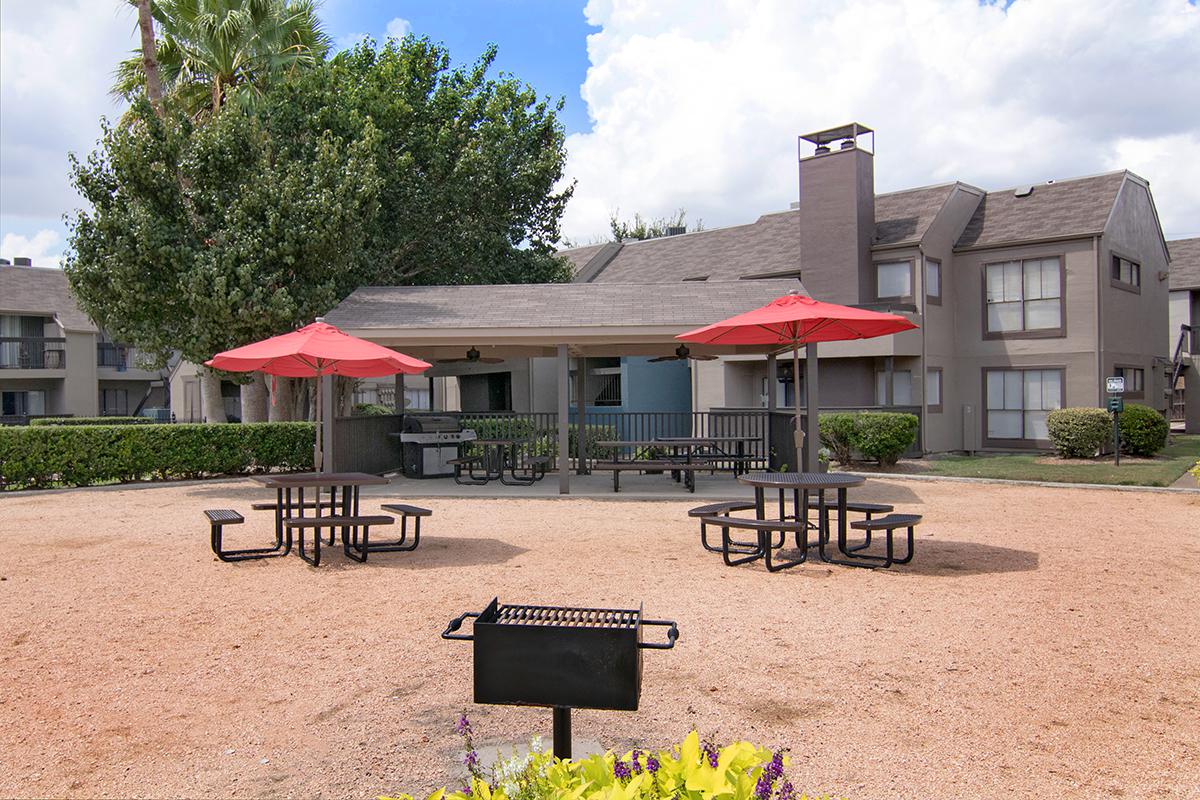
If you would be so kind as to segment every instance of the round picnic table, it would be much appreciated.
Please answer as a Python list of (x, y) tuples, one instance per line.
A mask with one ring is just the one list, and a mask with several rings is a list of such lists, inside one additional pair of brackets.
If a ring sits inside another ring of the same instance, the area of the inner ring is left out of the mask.
[[(825, 491), (837, 491), (836, 507), (838, 512), (838, 550), (846, 555), (847, 521), (847, 489), (862, 485), (865, 481), (864, 477), (845, 473), (797, 473), (751, 472), (738, 476), (737, 480), (754, 488), (756, 516), (759, 520), (767, 519), (765, 492), (769, 489), (778, 490), (779, 520), (808, 521), (808, 496), (815, 493), (818, 499), (817, 547), (821, 560), (832, 563), (845, 563), (828, 555), (824, 549), (829, 536), (829, 507), (825, 498)], [(792, 498), (792, 514), (787, 514), (786, 497), (790, 491)]]

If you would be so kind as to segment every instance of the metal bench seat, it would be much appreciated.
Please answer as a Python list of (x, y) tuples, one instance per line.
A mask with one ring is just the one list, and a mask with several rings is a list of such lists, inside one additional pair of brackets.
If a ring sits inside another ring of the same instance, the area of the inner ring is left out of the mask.
[[(474, 469), (476, 465), (482, 464), (483, 456), (467, 456), (448, 460), (446, 463), (454, 467), (454, 481), (461, 485), (482, 485), (488, 482), (487, 477), (475, 476)], [(464, 478), (463, 471), (464, 466), (467, 473)]]
[(210, 544), (213, 552), (221, 561), (232, 562), (258, 559), (286, 555), (290, 550), (290, 541), (285, 541), (281, 532), (277, 531), (275, 544), (271, 547), (230, 550), (224, 548), (222, 540), (224, 526), (242, 524), (245, 520), (242, 514), (232, 509), (211, 509), (203, 511), (210, 525)]
[(601, 461), (593, 463), (592, 470), (613, 471), (613, 484), (614, 492), (620, 492), (619, 476), (622, 471), (667, 471), (683, 473), (685, 487), (694, 494), (695, 488), (695, 478), (694, 473), (699, 470), (708, 470), (712, 467), (705, 463), (668, 460), (633, 460), (629, 461)]
[[(726, 566), (735, 566), (762, 558), (768, 571), (775, 572), (793, 567), (803, 563), (807, 560), (807, 534), (808, 526), (804, 521), (742, 518), (725, 515), (701, 517), (702, 524), (722, 528), (722, 555)], [(732, 546), (737, 544), (730, 538), (730, 529), (750, 530), (757, 534), (757, 545), (751, 552), (740, 552)], [(797, 558), (776, 562), (773, 556), (773, 551), (781, 548), (788, 532), (794, 533), (799, 554)], [(780, 533), (779, 543), (774, 541), (774, 533)], [(737, 554), (739, 558), (730, 558)]]
[(361, 562), (366, 560), (366, 553), (356, 554), (351, 551), (349, 530), (357, 537), (358, 529), (362, 527), (364, 544), (369, 541), (369, 528), (373, 525), (390, 525), (395, 523), (394, 517), (382, 515), (335, 515), (331, 516), (295, 517), (283, 520), (284, 527), (289, 531), (294, 530), (298, 532), (298, 554), (308, 563), (315, 567), (320, 566), (321, 540), (319, 529), (314, 536), (313, 553), (311, 557), (305, 551), (305, 531), (309, 529), (332, 528), (341, 528), (341, 532), (344, 552), (348, 557)]
[[(755, 503), (751, 501), (726, 501), (699, 506), (688, 511), (688, 517), (701, 518), (700, 527), (701, 543), (705, 550), (716, 553), (722, 553), (724, 548), (711, 545), (707, 540), (707, 526), (703, 517), (726, 516), (737, 511), (755, 510)], [(746, 554), (756, 551), (757, 543), (751, 542), (731, 541), (730, 551)]]
[[(914, 528), (922, 521), (922, 516), (914, 514), (890, 514), (885, 516), (851, 522), (849, 527), (867, 532), (869, 538), (872, 531), (884, 531), (886, 539), (885, 555), (881, 556), (855, 553), (862, 547), (845, 549), (847, 556), (856, 561), (861, 560), (869, 562), (867, 566), (889, 567), (895, 564), (907, 564), (912, 560), (914, 551)], [(907, 546), (906, 555), (902, 558), (896, 558), (894, 552), (894, 531), (901, 528), (907, 529)], [(864, 565), (851, 562), (845, 562), (857, 566)]]

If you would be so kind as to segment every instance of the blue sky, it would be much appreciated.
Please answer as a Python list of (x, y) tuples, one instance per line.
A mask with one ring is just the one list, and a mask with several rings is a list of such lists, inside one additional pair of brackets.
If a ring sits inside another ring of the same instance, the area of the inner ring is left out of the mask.
[[(533, 85), (544, 95), (563, 97), (568, 157), (564, 178), (576, 186), (561, 227), (571, 241), (586, 243), (606, 234), (610, 214), (660, 216), (682, 208), (709, 227), (750, 222), (762, 214), (785, 209), (797, 197), (797, 134), (857, 121), (876, 129), (875, 182), (879, 193), (957, 180), (992, 190), (1127, 168), (1149, 180), (1167, 238), (1200, 235), (1200, 102), (1200, 8), (1189, 0), (576, 0), (324, 0), (320, 14), (329, 33), (343, 45), (364, 34), (380, 39), (390, 31), (409, 31), (445, 43), (457, 63), (472, 62), (490, 42), (499, 46), (498, 67)], [(31, 256), (38, 265), (57, 265), (69, 244), (62, 217), (81, 205), (69, 182), (67, 153), (89, 154), (100, 134), (99, 117), (120, 115), (121, 107), (107, 95), (113, 66), (137, 45), (135, 15), (127, 0), (1, 0), (0, 5), (0, 257)]]
[(588, 66), (586, 35), (597, 30), (586, 23), (582, 3), (569, 0), (440, 0), (436, 2), (413, 0), (325, 0), (321, 14), (329, 33), (340, 43), (363, 32), (381, 39), (391, 19), (406, 19), (414, 33), (445, 44), (456, 62), (474, 61), (490, 42), (499, 46), (497, 67), (535, 86), (541, 94), (565, 98), (563, 121), (569, 132), (585, 131), (590, 127), (586, 107), (579, 94)]

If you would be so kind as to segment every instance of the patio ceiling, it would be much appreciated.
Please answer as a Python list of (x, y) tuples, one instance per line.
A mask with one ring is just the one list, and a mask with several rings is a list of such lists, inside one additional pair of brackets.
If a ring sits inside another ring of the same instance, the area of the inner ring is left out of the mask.
[[(571, 355), (590, 356), (666, 355), (679, 345), (675, 335), (760, 306), (793, 290), (805, 291), (797, 279), (644, 284), (624, 283), (590, 284), (521, 284), (477, 286), (361, 287), (324, 317), (347, 333), (426, 358), (456, 357), (475, 346), (484, 357), (522, 357), (555, 356), (559, 345), (568, 344)], [(766, 353), (763, 347), (688, 345), (694, 354)]]

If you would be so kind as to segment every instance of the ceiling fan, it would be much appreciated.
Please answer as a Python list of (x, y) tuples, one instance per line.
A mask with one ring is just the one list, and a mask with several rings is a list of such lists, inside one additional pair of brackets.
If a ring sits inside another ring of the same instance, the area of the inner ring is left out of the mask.
[(690, 360), (707, 361), (716, 360), (718, 356), (710, 355), (691, 355), (689, 348), (685, 345), (681, 345), (676, 348), (674, 355), (663, 356), (649, 359), (649, 363), (654, 363), (667, 361)]
[(437, 363), (441, 364), (460, 363), (471, 363), (494, 364), (502, 363), (504, 359), (500, 358), (486, 357), (482, 357), (479, 351), (474, 346), (466, 352), (466, 356), (462, 358), (437, 359)]

